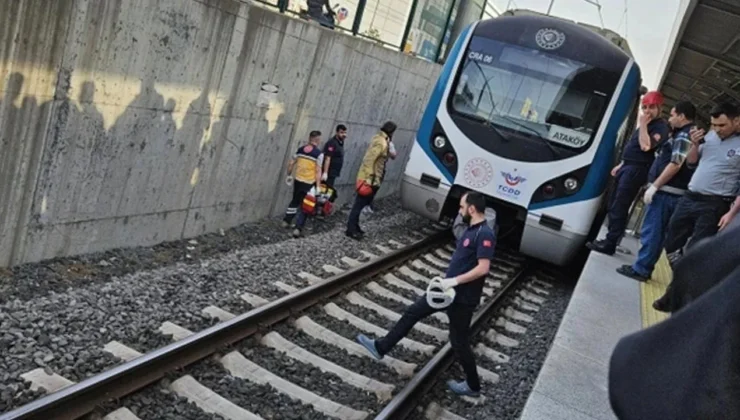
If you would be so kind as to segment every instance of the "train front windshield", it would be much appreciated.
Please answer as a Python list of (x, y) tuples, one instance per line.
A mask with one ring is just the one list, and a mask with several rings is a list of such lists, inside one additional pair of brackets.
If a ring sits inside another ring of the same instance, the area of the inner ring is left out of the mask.
[(450, 104), (456, 120), (462, 120), (461, 128), (469, 138), (488, 151), (503, 157), (525, 161), (551, 161), (563, 159), (584, 152), (593, 141), (618, 80), (618, 75), (567, 58), (482, 37), (473, 37), (461, 66)]

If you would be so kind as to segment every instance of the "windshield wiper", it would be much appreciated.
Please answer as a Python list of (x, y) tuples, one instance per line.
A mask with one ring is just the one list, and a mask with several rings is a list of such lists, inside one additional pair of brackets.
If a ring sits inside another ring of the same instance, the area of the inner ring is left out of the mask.
[[(510, 138), (502, 133), (498, 128), (491, 124), (491, 120), (492, 114), (495, 110), (496, 106), (492, 93), (489, 82), (493, 77), (489, 78), (486, 75), (479, 63), (475, 61), (471, 61), (475, 64), (482, 75), (485, 81), (483, 87), (488, 94), (492, 107), (491, 113), (484, 121), (482, 117), (475, 116), (479, 119), (483, 120), (484, 124), (493, 130), (500, 138), (506, 142), (510, 142)], [(475, 107), (480, 107), (477, 103)]]
[(520, 127), (528, 130), (532, 132), (534, 136), (543, 142), (550, 150), (554, 157), (559, 158), (562, 156), (560, 150), (554, 147), (551, 143), (547, 138), (542, 136), (538, 131), (517, 121), (510, 117), (499, 113), (498, 116)]
[[(481, 67), (477, 62), (473, 61), (473, 62), (478, 68), (485, 80), (483, 87), (488, 94), (492, 107), (491, 111), (485, 122), (487, 126), (495, 131), (504, 141), (509, 142), (510, 138), (502, 133), (491, 121), (494, 114), (497, 110), (497, 105), (493, 97), (491, 88), (489, 83), (489, 79), (484, 76), (486, 76)], [(530, 131), (547, 146), (555, 158), (561, 158), (561, 152), (552, 145), (549, 140), (541, 136), (539, 132), (530, 127), (523, 124), (506, 115), (502, 114), (501, 112), (497, 112), (497, 116), (502, 118), (511, 123)]]

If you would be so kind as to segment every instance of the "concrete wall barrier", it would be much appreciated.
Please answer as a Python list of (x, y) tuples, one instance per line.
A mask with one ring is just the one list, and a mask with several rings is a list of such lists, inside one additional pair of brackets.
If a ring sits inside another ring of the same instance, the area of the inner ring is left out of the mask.
[(54, 0), (17, 0), (0, 9), (0, 53), (4, 57), (0, 69), (0, 266), (129, 246), (146, 245), (188, 237), (283, 213), (290, 191), (284, 183), (286, 161), (314, 128), (323, 131), (327, 140), (338, 122), (349, 126), (344, 173), (339, 180), (341, 200), (351, 199), (354, 178), (369, 140), (385, 120), (392, 119), (400, 125), (395, 140), (400, 157), (388, 165), (388, 179), (378, 196), (395, 192), (427, 98), (441, 68), (435, 65), (351, 36), (344, 35), (243, 2), (231, 0)]

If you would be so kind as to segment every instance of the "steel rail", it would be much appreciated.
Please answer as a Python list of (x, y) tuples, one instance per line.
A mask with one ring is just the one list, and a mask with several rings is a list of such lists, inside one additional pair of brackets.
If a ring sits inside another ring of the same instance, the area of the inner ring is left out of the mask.
[[(453, 351), (448, 341), (435, 355), (387, 405), (383, 409), (375, 418), (375, 420), (398, 420), (406, 418), (417, 406), (420, 398), (434, 385), (440, 374), (446, 370), (453, 362)], [(505, 285), (479, 310), (475, 313), (471, 322), (471, 336), (479, 330), (492, 316), (495, 308), (509, 289), (523, 277), (532, 270), (531, 266), (526, 266), (516, 274), (512, 280)], [(525, 260), (524, 264), (530, 262)]]
[(138, 390), (162, 378), (166, 373), (186, 366), (209, 356), (225, 346), (246, 338), (313, 305), (363, 281), (423, 252), (451, 237), (450, 230), (443, 230), (417, 242), (385, 256), (331, 277), (322, 282), (307, 287), (261, 306), (228, 321), (223, 322), (183, 339), (129, 361), (15, 409), (0, 416), (0, 420), (51, 420), (75, 419), (91, 412), (100, 404), (114, 398), (119, 398)]

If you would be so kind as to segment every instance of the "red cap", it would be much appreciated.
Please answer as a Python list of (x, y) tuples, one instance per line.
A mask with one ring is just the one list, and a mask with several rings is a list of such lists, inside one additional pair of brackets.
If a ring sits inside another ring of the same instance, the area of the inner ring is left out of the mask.
[(663, 104), (664, 100), (663, 96), (660, 92), (656, 91), (650, 91), (644, 95), (642, 99), (642, 104), (647, 106), (651, 105), (655, 105), (659, 106)]

